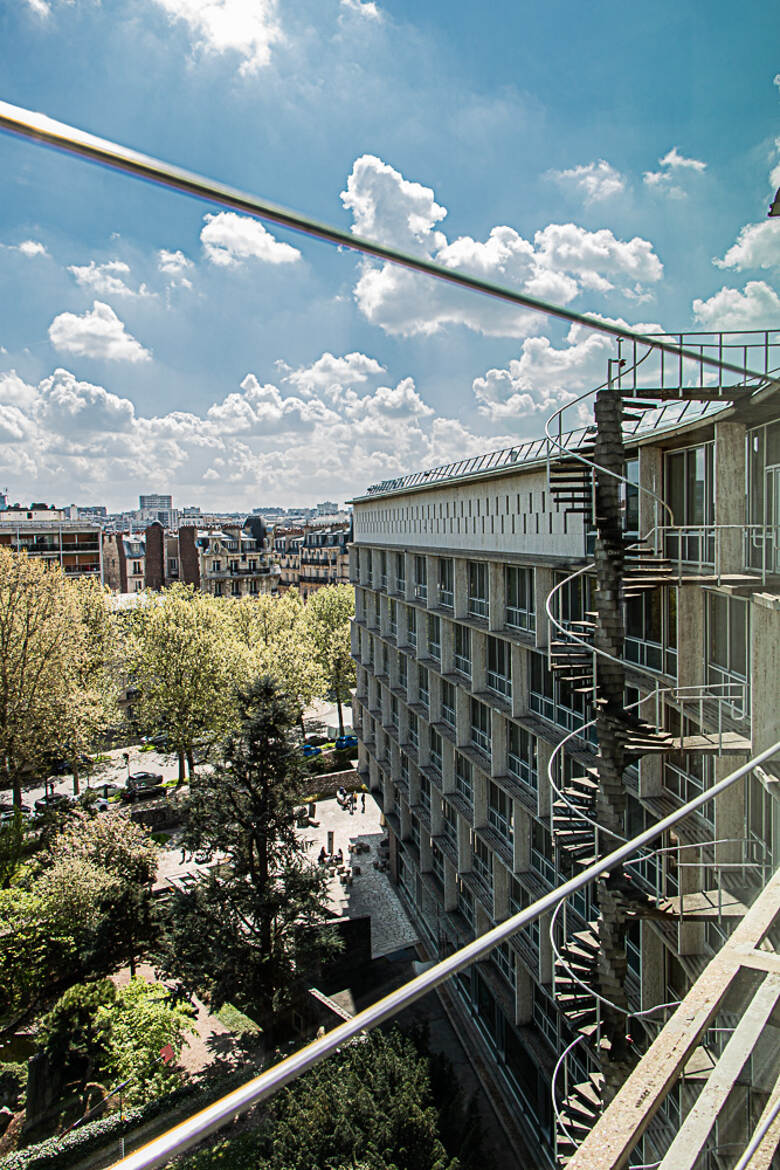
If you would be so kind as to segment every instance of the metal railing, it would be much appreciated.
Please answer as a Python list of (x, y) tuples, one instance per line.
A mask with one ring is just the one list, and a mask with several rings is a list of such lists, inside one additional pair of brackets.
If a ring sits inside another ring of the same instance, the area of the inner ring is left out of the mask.
[(570, 895), (621, 864), (710, 800), (714, 799), (758, 766), (772, 759), (780, 750), (779, 740), (689, 803), (671, 814), (527, 907), (469, 943), (355, 1016), (174, 1127), (115, 1164), (115, 1170), (150, 1170), (191, 1148), (227, 1123), (268, 1098), (353, 1038), (393, 1018), (401, 1009), (418, 1000), (454, 975), (487, 956), (500, 943), (553, 909)]

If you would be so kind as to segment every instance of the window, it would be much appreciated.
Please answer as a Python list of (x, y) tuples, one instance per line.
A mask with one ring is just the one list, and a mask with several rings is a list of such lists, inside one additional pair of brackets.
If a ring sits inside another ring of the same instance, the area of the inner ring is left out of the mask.
[(454, 659), (456, 669), (465, 675), (470, 677), (471, 671), (471, 631), (467, 626), (455, 625), (455, 646)]
[(731, 701), (734, 707), (741, 711), (745, 711), (749, 672), (748, 648), (749, 640), (748, 606), (746, 600), (708, 591), (706, 607), (707, 667), (707, 681), (717, 695)]
[[(577, 693), (569, 683), (562, 681), (548, 669), (546, 655), (531, 651), (528, 656), (530, 660), (529, 710), (568, 731), (574, 731), (581, 727), (586, 720), (584, 695)], [(595, 729), (592, 728), (582, 736), (595, 743)]]
[(390, 703), (391, 724), (397, 731), (399, 727), (399, 706), (397, 696), (391, 696)]
[(410, 711), (408, 714), (407, 733), (408, 737), (408, 742), (413, 748), (417, 749), (419, 745), (418, 718), (416, 714)]
[(431, 786), (430, 781), (425, 775), (420, 775), (420, 803), (425, 812), (430, 816), (431, 804)]
[(407, 643), (411, 649), (416, 649), (417, 643), (417, 615), (415, 610), (411, 607), (407, 607)]
[(533, 983), (533, 1019), (538, 1029), (557, 1052), (558, 1046), (558, 1019), (557, 1012), (552, 1000), (545, 993), (538, 984)]
[(624, 511), (623, 522), (623, 528), (627, 535), (639, 536), (639, 461), (636, 456), (625, 461), (624, 473), (627, 483), (621, 483), (621, 504)]
[(132, 575), (141, 575), (143, 571), (140, 561), (133, 561), (132, 570)]
[(405, 594), (406, 588), (405, 563), (405, 556), (402, 554), (396, 554), (396, 590), (398, 593)]
[(441, 888), (444, 884), (444, 855), (442, 851), (434, 840), (431, 846), (431, 856), (432, 872)]
[(491, 826), (510, 846), (513, 840), (513, 807), (512, 800), (494, 782), (490, 781), (489, 786), (488, 821)]
[(458, 828), (457, 827), (457, 815), (448, 802), (442, 800), (442, 828), (444, 837), (449, 841), (451, 845), (457, 849)]
[(455, 706), (455, 687), (451, 684), (442, 679), (441, 684), (441, 718), (444, 723), (454, 729), (456, 717)]
[(456, 753), (455, 770), (455, 786), (456, 790), (469, 805), (473, 805), (473, 776), (471, 763), (458, 753)]
[(389, 599), (388, 606), (388, 628), (389, 632), (393, 637), (397, 637), (397, 602), (393, 599)]
[(452, 609), (454, 605), (454, 561), (450, 558), (440, 558), (438, 563), (439, 575), (439, 600), (441, 605)]
[(534, 592), (534, 569), (508, 566), (505, 569), (506, 610), (506, 626), (533, 633), (536, 627)]
[(459, 882), (458, 887), (458, 909), (463, 917), (473, 930), (474, 924), (475, 919), (474, 912), (474, 903), (473, 896)]
[(512, 692), (511, 675), (511, 653), (509, 644), (493, 636), (488, 636), (487, 670), (487, 686), (506, 698), (511, 699)]
[(507, 732), (507, 769), (509, 773), (534, 791), (538, 789), (537, 748), (536, 737), (523, 728), (509, 722)]
[(410, 833), (411, 841), (419, 853), (420, 846), (420, 826), (418, 818), (413, 813), (410, 818)]
[(673, 513), (675, 526), (682, 526), (686, 531), (679, 533), (673, 531), (666, 535), (666, 554), (673, 559), (709, 564), (714, 563), (714, 532), (705, 527), (714, 523), (714, 443), (707, 444), (669, 453), (666, 458), (666, 499)]
[(469, 565), (469, 582), (468, 611), (470, 615), (486, 619), (488, 615), (488, 587), (487, 583), (488, 573), (486, 563), (472, 562)]
[(386, 590), (388, 581), (387, 572), (387, 553), (383, 549), (380, 553), (380, 587)]
[(441, 621), (439, 617), (434, 615), (428, 615), (428, 650), (429, 656), (435, 660), (440, 662), (441, 658)]
[(214, 585), (214, 596), (222, 596), (223, 591), (221, 582), (216, 582)]
[(487, 706), (472, 697), (470, 701), (471, 741), (477, 748), (486, 754), (490, 755), (490, 710)]
[(531, 868), (535, 871), (551, 886), (556, 885), (556, 874), (553, 853), (552, 838), (550, 832), (535, 819), (532, 823), (531, 850)]
[(218, 573), (221, 572), (221, 560), (216, 559), (212, 561), (212, 572)]
[(425, 556), (414, 556), (414, 575), (415, 597), (423, 602), (427, 602), (427, 565)]
[(429, 748), (430, 762), (440, 774), (442, 770), (442, 736), (433, 728), (429, 728)]
[(423, 666), (418, 666), (418, 702), (427, 708), (429, 705), (429, 683), (427, 670)]
[(372, 561), (372, 552), (367, 549), (366, 560), (366, 583), (370, 588), (373, 584)]
[(178, 575), (178, 558), (170, 557), (168, 563), (168, 572), (170, 576), (174, 576)]
[(653, 590), (647, 590), (626, 602), (626, 627), (625, 656), (627, 660), (646, 668), (676, 676), (677, 668), (677, 589), (673, 587), (666, 589), (659, 587)]
[(748, 519), (750, 527), (747, 532), (746, 565), (753, 569), (780, 573), (780, 420), (748, 432)]
[(402, 654), (398, 654), (398, 682), (399, 686), (403, 691), (407, 691), (408, 679), (408, 664), (406, 656)]
[[(512, 915), (519, 913), (531, 903), (530, 895), (515, 877), (509, 876), (509, 910)], [(540, 938), (540, 920), (536, 919), (521, 931), (538, 955)]]
[(472, 840), (472, 867), (473, 871), (488, 887), (492, 889), (492, 857), (488, 848), (482, 840), (474, 834)]
[(231, 583), (231, 592), (233, 596), (241, 596), (241, 589), (240, 582), (235, 581)]
[(231, 573), (235, 573), (239, 571), (239, 562), (235, 559), (231, 559), (229, 562), (229, 569)]
[(257, 572), (257, 560), (254, 558), (250, 558), (248, 561), (248, 570), (251, 572)]
[(508, 943), (504, 942), (495, 947), (491, 953), (492, 960), (497, 969), (503, 977), (514, 990), (515, 986), (515, 976), (514, 955)]

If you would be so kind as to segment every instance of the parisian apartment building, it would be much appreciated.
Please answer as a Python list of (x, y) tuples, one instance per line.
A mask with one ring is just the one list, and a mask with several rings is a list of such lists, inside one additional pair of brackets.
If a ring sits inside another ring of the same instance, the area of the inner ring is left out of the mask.
[[(777, 741), (780, 728), (780, 394), (776, 385), (731, 388), (725, 375), (695, 396), (683, 383), (669, 389), (668, 369), (640, 395), (636, 380), (614, 390), (620, 475), (611, 494), (592, 467), (618, 448), (601, 445), (611, 402), (602, 396), (594, 421), (511, 449), (379, 483), (355, 500), (351, 571), (357, 597), (352, 647), (357, 666), (355, 726), (360, 738), (360, 774), (382, 808), (389, 835), (391, 874), (418, 932), (423, 957), (439, 959), (555, 888), (607, 849), (648, 827)], [(593, 1128), (615, 1088), (608, 1077), (639, 1058), (668, 1017), (663, 1006), (681, 1003), (780, 861), (779, 759), (754, 771), (686, 821), (624, 875), (621, 945), (607, 947), (608, 906), (590, 885), (564, 903), (552, 927), (549, 913), (451, 981), (448, 1004), (507, 1118), (535, 1148), (539, 1166), (565, 1165)], [(615, 705), (600, 696), (613, 680), (594, 661), (592, 641), (613, 628), (622, 734), (617, 785), (605, 793), (595, 721)], [(631, 1165), (659, 1165), (702, 1086), (691, 1076), (675, 1087), (632, 1154)], [(769, 1091), (756, 1072), (732, 1132), (751, 1126)], [(622, 578), (613, 592), (606, 588), (598, 550), (607, 547), (611, 524)], [(696, 1053), (715, 1062), (737, 1025), (725, 1017)], [(624, 1022), (607, 1042), (604, 1022), (610, 1012)], [(617, 1040), (634, 1048), (621, 1056)], [(598, 838), (607, 822), (613, 837)], [(734, 909), (724, 916), (723, 895)]]
[(77, 518), (74, 509), (61, 509), (41, 503), (36, 503), (28, 507), (17, 505), (5, 506), (0, 509), (0, 545), (60, 566), (68, 577), (93, 577), (104, 581), (101, 528), (99, 523)]

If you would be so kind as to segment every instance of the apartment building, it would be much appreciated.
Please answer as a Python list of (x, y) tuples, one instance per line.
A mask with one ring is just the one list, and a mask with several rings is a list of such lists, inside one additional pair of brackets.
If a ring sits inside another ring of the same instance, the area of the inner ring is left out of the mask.
[(275, 560), (280, 569), (279, 586), (280, 592), (299, 587), (301, 567), (301, 549), (306, 529), (299, 527), (279, 528), (274, 530), (273, 541)]
[[(747, 382), (721, 372), (706, 379), (646, 362), (639, 382), (632, 364), (610, 365), (608, 386), (596, 396), (594, 423), (568, 431), (556, 421), (551, 438), (376, 484), (354, 502), (351, 571), (357, 594), (352, 646), (358, 669), (354, 709), (362, 775), (383, 808), (390, 839), (391, 870), (429, 958), (440, 957), (519, 910), (777, 741), (780, 730), (780, 390), (770, 377)], [(478, 1044), (499, 1093), (538, 1148), (539, 1164), (566, 1165), (666, 1019), (722, 946), (780, 860), (779, 772), (766, 765), (717, 798), (623, 873), (567, 899), (552, 924), (548, 914), (456, 978), (453, 1002), (470, 1044)], [(704, 1080), (701, 1072), (675, 1088), (632, 1153), (631, 1165), (660, 1164)], [(743, 343), (746, 369), (777, 367), (779, 334), (698, 337), (702, 351), (722, 355)], [(749, 1129), (771, 1090), (755, 1073), (732, 1131)], [(703, 1060), (735, 1030), (727, 1018), (696, 1051)]]
[(83, 520), (70, 520), (70, 511), (37, 504), (29, 508), (14, 506), (0, 510), (0, 545), (27, 552), (28, 556), (40, 557), (61, 566), (66, 575), (75, 577), (88, 576), (103, 580), (101, 530), (98, 524)]
[(350, 583), (348, 546), (351, 539), (351, 532), (349, 527), (345, 525), (337, 528), (328, 527), (311, 529), (305, 534), (300, 549), (300, 564), (299, 587), (304, 598), (319, 588), (328, 585)]

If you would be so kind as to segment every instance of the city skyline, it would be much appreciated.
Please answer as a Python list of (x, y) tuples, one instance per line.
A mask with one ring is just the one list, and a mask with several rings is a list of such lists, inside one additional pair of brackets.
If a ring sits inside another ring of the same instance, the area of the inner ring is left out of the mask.
[[(411, 251), (640, 328), (765, 328), (780, 318), (776, 278), (780, 255), (777, 225), (764, 219), (780, 166), (775, 128), (780, 82), (759, 7), (715, 5), (706, 26), (666, 3), (652, 21), (608, 3), (585, 15), (567, 0), (544, 13), (429, 4), (423, 17), (408, 3), (257, 4), (251, 13), (234, 0), (210, 8), (193, 0), (141, 0), (130, 10), (108, 3), (29, 0), (3, 15), (3, 97)], [(3, 136), (0, 157), (8, 181), (0, 237), (0, 282), (7, 310), (0, 335), (0, 473), (13, 498), (95, 498), (117, 511), (141, 479), (199, 506), (251, 508), (263, 496), (282, 503), (361, 493), (369, 483), (540, 434), (545, 416), (564, 398), (601, 382), (612, 342), (393, 270)], [(149, 77), (167, 97), (163, 108), (147, 97)]]

